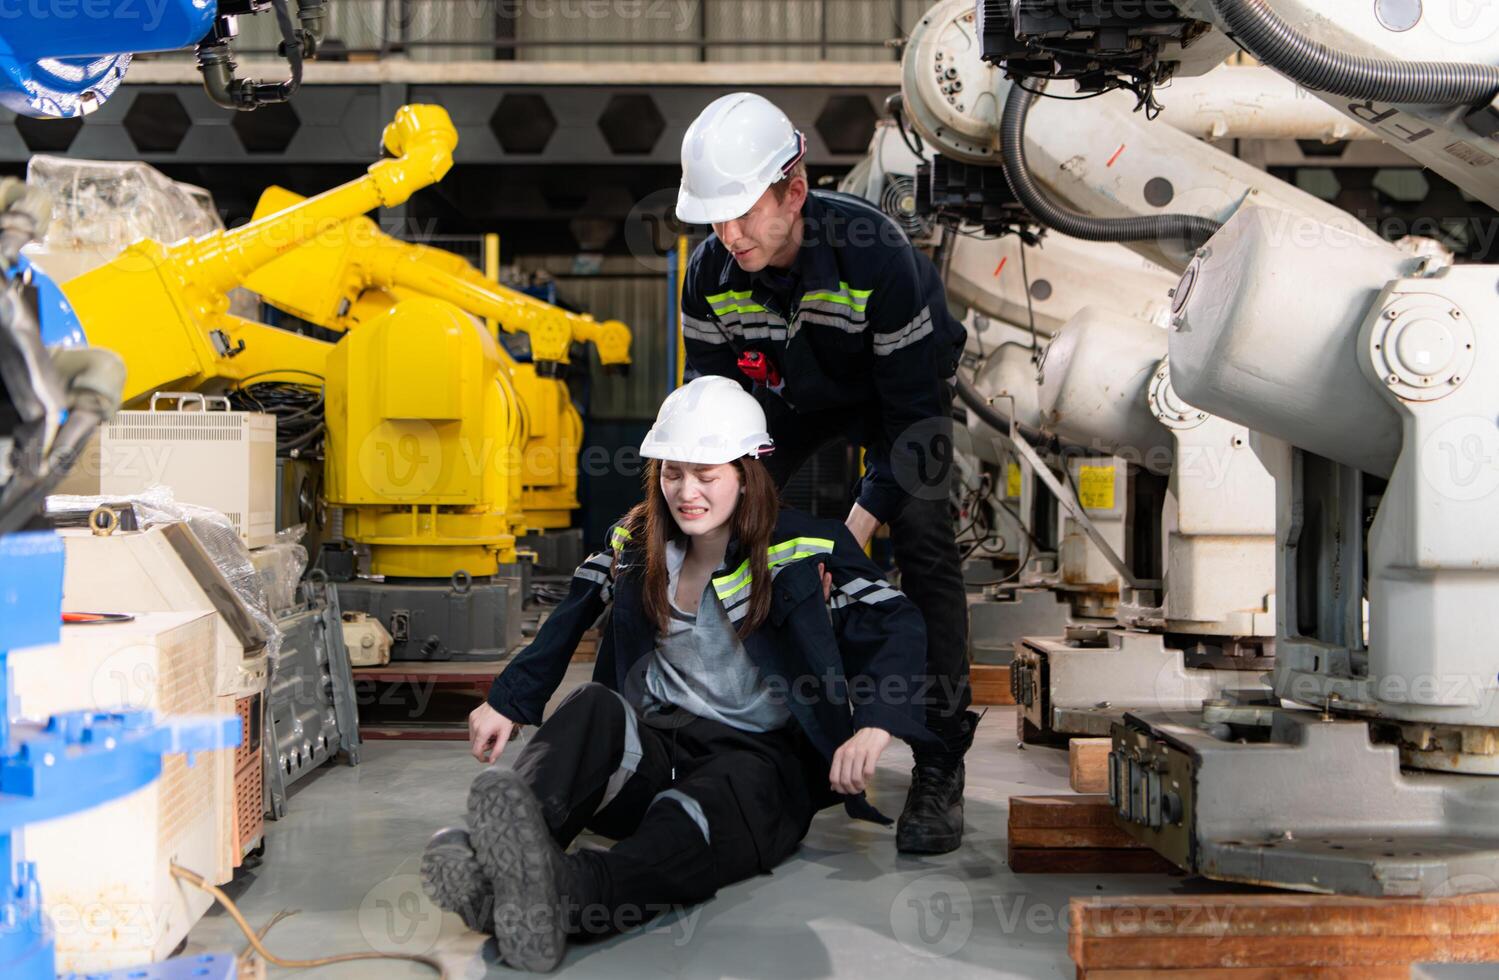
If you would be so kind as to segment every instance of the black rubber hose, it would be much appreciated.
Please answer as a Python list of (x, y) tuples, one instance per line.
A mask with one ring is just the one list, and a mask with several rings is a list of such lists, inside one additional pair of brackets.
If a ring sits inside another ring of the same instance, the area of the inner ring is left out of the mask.
[[(1011, 420), (995, 407), (965, 378), (960, 370), (955, 377), (956, 390), (965, 406), (987, 424), (998, 431), (1008, 436), (1011, 430)], [(1045, 445), (1050, 439), (1038, 430), (1024, 423), (1017, 423), (1016, 428), (1020, 435), (1033, 445)]]
[(1257, 59), (1309, 89), (1352, 98), (1371, 99), (1406, 105), (1465, 105), (1490, 101), (1499, 91), (1499, 67), (1485, 64), (1378, 59), (1335, 50), (1302, 34), (1280, 17), (1262, 0), (1211, 0), (1215, 12), (1227, 27), (1231, 35)]
[(1036, 182), (1028, 167), (1023, 142), (1027, 116), (1036, 97), (1035, 93), (1016, 84), (1010, 88), (1002, 117), (1000, 137), (1005, 176), (1015, 196), (1041, 225), (1068, 236), (1090, 241), (1113, 242), (1160, 241), (1183, 242), (1187, 248), (1195, 248), (1212, 236), (1222, 225), (1217, 220), (1186, 214), (1170, 214), (1121, 218), (1098, 218), (1072, 212), (1054, 203)]
[(89, 439), (105, 420), (105, 415), (92, 407), (74, 407), (58, 432), (48, 457), (36, 473), (16, 477), (0, 495), (0, 535), (9, 534), (22, 529), (44, 504), (46, 496), (60, 483), (81, 456)]

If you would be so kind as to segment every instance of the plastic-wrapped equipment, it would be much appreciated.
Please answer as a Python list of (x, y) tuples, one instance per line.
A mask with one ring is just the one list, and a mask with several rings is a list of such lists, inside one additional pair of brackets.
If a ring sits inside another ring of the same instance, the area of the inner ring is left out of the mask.
[[(166, 245), (223, 230), (224, 225), (210, 194), (205, 189), (170, 179), (150, 165), (140, 162), (82, 160), (41, 154), (32, 157), (28, 163), (27, 184), (48, 190), (54, 201), (52, 219), (43, 242), (28, 247), (27, 254), (60, 283), (109, 261), (134, 242), (151, 238)], [(249, 290), (237, 289), (230, 292), (232, 314), (258, 320), (260, 300)]]
[(243, 602), (267, 638), (267, 650), (273, 663), (282, 646), (282, 634), (276, 624), (273, 608), (262, 576), (241, 538), (228, 518), (219, 511), (175, 500), (169, 487), (153, 487), (141, 493), (124, 496), (90, 496), (56, 495), (47, 498), (47, 513), (81, 512), (86, 514), (103, 504), (114, 506), (130, 504), (140, 529), (178, 521), (187, 524), (226, 581)]
[(275, 543), (249, 551), (251, 560), (261, 577), (271, 613), (276, 616), (281, 616), (297, 604), (297, 588), (307, 567), (308, 555), (306, 548), (300, 543), (306, 531), (306, 525), (300, 524), (277, 532)]

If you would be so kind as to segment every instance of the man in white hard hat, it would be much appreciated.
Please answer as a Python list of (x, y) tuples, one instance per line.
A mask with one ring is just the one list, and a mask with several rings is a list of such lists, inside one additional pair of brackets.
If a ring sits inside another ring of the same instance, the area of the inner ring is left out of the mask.
[(687, 270), (681, 309), (688, 365), (695, 373), (730, 376), (752, 391), (765, 408), (777, 452), (766, 462), (782, 486), (813, 451), (842, 434), (865, 448), (866, 471), (846, 523), (862, 546), (881, 525), (889, 525), (902, 587), (922, 612), (927, 624), (928, 726), (944, 743), (942, 750), (916, 746), (912, 783), (896, 835), (900, 850), (911, 853), (943, 853), (959, 846), (962, 832), (963, 758), (974, 737), (968, 678), (965, 594), (948, 495), (951, 461), (951, 387), (965, 332), (947, 310), (939, 273), (889, 217), (859, 198), (809, 189), (804, 162), (806, 138), (775, 105), (756, 94), (736, 92), (713, 101), (684, 135), (677, 217), (686, 223), (711, 225), (714, 233), (697, 248)]

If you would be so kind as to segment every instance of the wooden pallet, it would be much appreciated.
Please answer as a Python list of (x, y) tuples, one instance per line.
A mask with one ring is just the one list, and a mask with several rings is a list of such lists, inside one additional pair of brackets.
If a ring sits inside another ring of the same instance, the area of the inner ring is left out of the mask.
[(1069, 910), (1069, 952), (1080, 980), (1398, 980), (1407, 980), (1415, 963), (1473, 963), (1499, 961), (1499, 893), (1436, 899), (1368, 898), (1282, 893), (1103, 897), (1072, 898)]
[[(1079, 980), (1408, 980), (1413, 963), (1499, 963), (1499, 893), (1436, 899), (1381, 899), (1265, 891), (1248, 894), (1227, 893), (1076, 897), (1069, 903), (1069, 951)], [(1085, 794), (1010, 798), (1009, 864), (1016, 873), (1161, 873), (1177, 869), (1115, 828), (1106, 796)]]
[(1111, 807), (1105, 795), (1087, 795), (1019, 796), (1010, 798), (1007, 851), (1009, 868), (1021, 874), (1038, 873), (1063, 874), (1173, 873), (1175, 866), (1115, 827)]
[[(408, 661), (353, 669), (353, 674), (363, 737), (372, 740), (390, 739), (463, 741), (468, 739), (467, 715), (486, 698), (494, 677), (503, 667), (502, 661)], [(592, 662), (597, 654), (598, 632), (590, 631), (582, 638), (572, 660), (576, 662)]]

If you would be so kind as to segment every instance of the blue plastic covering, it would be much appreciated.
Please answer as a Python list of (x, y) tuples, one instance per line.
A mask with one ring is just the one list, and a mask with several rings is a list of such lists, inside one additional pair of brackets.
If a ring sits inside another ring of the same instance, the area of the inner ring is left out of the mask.
[[(175, 718), (160, 724), (150, 711), (64, 712), (38, 723), (10, 723), (8, 653), (10, 649), (58, 642), (60, 633), (64, 554), (62, 541), (53, 532), (27, 532), (0, 537), (0, 976), (7, 980), (54, 980), (55, 961), (34, 864), (16, 861), (11, 834), (25, 824), (82, 811), (143, 787), (160, 776), (162, 755), (210, 750), (239, 746), (241, 734), (238, 716)], [(102, 976), (144, 978), (233, 977), (231, 956), (228, 974), (218, 962), (180, 962), (168, 973), (118, 972)], [(161, 970), (166, 964), (135, 969)]]
[(87, 339), (80, 321), (59, 285), (23, 254), (17, 264), (17, 270), (23, 274), (29, 272), (37, 296), (39, 324), (43, 343), (49, 347), (86, 347)]
[(42, 117), (73, 117), (93, 111), (113, 94), (128, 68), (133, 52), (174, 50), (196, 44), (208, 33), (218, 9), (215, 0), (48, 0), (35, 3), (16, 3), (13, 14), (0, 19), (0, 104), (19, 114)]

